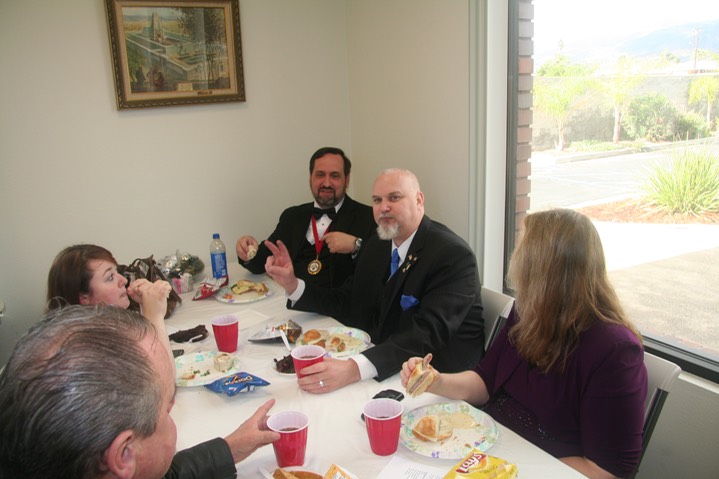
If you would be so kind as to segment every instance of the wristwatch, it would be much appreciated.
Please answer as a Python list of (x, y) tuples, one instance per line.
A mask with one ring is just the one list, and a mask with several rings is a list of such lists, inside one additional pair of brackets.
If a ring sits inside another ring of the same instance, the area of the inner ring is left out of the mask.
[(357, 237), (355, 241), (355, 248), (353, 252), (353, 254), (357, 254), (359, 251), (362, 245), (362, 238)]

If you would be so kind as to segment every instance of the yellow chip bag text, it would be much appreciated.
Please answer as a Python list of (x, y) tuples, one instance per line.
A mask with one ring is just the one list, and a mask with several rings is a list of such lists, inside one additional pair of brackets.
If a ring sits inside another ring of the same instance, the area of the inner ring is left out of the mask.
[(516, 465), (511, 464), (504, 460), (499, 458), (487, 455), (477, 449), (473, 449), (462, 461), (458, 463), (445, 475), (443, 479), (458, 479), (462, 478), (477, 479), (515, 479), (518, 471)]

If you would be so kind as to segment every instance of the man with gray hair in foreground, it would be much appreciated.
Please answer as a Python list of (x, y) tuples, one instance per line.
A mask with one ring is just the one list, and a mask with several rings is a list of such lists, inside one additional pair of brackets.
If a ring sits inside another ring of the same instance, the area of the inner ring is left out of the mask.
[(267, 414), (275, 400), (268, 401), (226, 438), (216, 438), (175, 454), (177, 431), (170, 414), (175, 400), (175, 369), (166, 349), (151, 323), (136, 312), (108, 306), (70, 306), (51, 311), (18, 342), (0, 376), (0, 477), (29, 479), (42, 478), (228, 478), (236, 475), (235, 463), (245, 459), (257, 449), (278, 439), (280, 435), (266, 428)]

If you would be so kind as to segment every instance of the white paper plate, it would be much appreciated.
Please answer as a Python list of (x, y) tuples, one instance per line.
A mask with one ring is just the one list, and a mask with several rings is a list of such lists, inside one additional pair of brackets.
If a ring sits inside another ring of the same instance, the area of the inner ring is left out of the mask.
[[(233, 356), (234, 361), (232, 366), (227, 372), (219, 372), (214, 367), (214, 357), (220, 353), (217, 351), (200, 351), (180, 356), (175, 359), (176, 371), (176, 386), (199, 386), (211, 383), (216, 380), (233, 374), (239, 371), (239, 361), (237, 357)], [(194, 378), (190, 379), (183, 379), (182, 376), (190, 371), (197, 371)]]
[(260, 295), (255, 291), (250, 291), (238, 295), (234, 293), (231, 288), (235, 283), (224, 287), (215, 294), (215, 297), (218, 301), (231, 304), (244, 304), (259, 301), (272, 295), (274, 293), (268, 284), (268, 291)]
[[(400, 431), (400, 443), (412, 451), (427, 457), (446, 459), (461, 459), (465, 457), (475, 448), (485, 452), (495, 444), (498, 436), (498, 429), (496, 423), (488, 414), (465, 403), (440, 403), (420, 407), (404, 414), (402, 420), (402, 427)], [(455, 429), (452, 437), (440, 442), (427, 442), (417, 439), (412, 432), (412, 428), (419, 419), (428, 414), (449, 414), (457, 412), (465, 413), (473, 417), (476, 423), (475, 427), (466, 429)]]
[[(341, 327), (332, 327), (328, 328), (311, 328), (321, 331), (327, 331), (328, 335), (343, 334), (359, 340), (359, 341), (354, 347), (350, 347), (341, 352), (330, 351), (328, 348), (325, 348), (329, 356), (337, 358), (346, 357), (358, 354), (368, 348), (371, 343), (371, 339), (367, 332), (355, 328)], [(295, 344), (298, 346), (314, 343), (305, 343), (300, 335)], [(309, 329), (305, 328), (305, 332), (311, 330)]]

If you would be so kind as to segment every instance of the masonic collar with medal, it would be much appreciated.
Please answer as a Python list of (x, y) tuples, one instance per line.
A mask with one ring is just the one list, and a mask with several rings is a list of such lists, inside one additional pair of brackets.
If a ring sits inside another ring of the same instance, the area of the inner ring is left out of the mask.
[(309, 263), (307, 268), (309, 275), (317, 275), (321, 270), (323, 266), (319, 258), (320, 253), (324, 244), (324, 240), (320, 239), (317, 228), (315, 216), (311, 216), (311, 222), (312, 230), (315, 242), (316, 258)]

